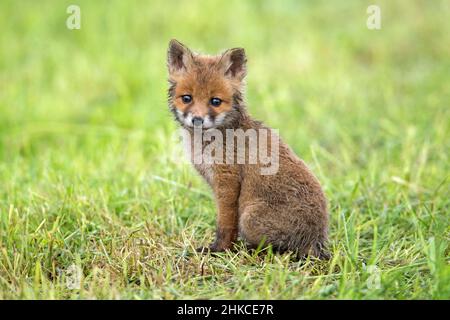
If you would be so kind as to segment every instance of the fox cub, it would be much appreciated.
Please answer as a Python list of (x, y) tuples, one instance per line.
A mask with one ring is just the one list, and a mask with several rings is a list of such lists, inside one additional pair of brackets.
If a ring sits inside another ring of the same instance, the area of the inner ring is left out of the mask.
[[(278, 149), (278, 171), (273, 174), (261, 174), (262, 163), (215, 163), (209, 164), (193, 162), (196, 169), (203, 177), (213, 190), (217, 207), (217, 221), (215, 241), (206, 249), (214, 252), (232, 249), (239, 235), (251, 247), (256, 247), (261, 244), (270, 245), (279, 252), (292, 251), (300, 256), (310, 255), (320, 258), (329, 258), (326, 248), (328, 221), (327, 203), (319, 182), (301, 159), (285, 144), (277, 136), (276, 145)], [(249, 116), (244, 103), (243, 89), (246, 72), (246, 56), (243, 48), (234, 48), (216, 56), (202, 55), (194, 53), (178, 41), (170, 40), (168, 51), (168, 61), (169, 81), (168, 102), (175, 119), (188, 134), (193, 136), (196, 128), (201, 128), (205, 132), (210, 129), (216, 129), (224, 133), (229, 130), (272, 130)], [(231, 146), (235, 155), (239, 152), (234, 142)], [(202, 141), (203, 148), (211, 141)], [(276, 146), (269, 143), (269, 149)], [(228, 149), (229, 144), (222, 149)], [(227, 140), (225, 144), (231, 143)]]

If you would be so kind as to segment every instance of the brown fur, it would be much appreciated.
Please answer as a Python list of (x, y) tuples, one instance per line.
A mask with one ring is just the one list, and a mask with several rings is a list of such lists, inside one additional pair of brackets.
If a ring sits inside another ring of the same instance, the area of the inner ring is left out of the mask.
[[(307, 167), (286, 144), (280, 141), (279, 162), (279, 171), (274, 175), (260, 175), (260, 164), (231, 164), (195, 165), (196, 169), (205, 179), (213, 190), (217, 206), (217, 218), (216, 241), (208, 248), (214, 252), (231, 249), (239, 234), (250, 246), (255, 247), (263, 242), (281, 251), (293, 251), (301, 256), (309, 254), (323, 258), (328, 256), (325, 247), (327, 240), (328, 217), (326, 201), (319, 182)], [(175, 39), (169, 43), (168, 62), (170, 87), (169, 92), (169, 106), (179, 123), (192, 132), (192, 128), (186, 125), (185, 120), (188, 114), (215, 119), (222, 113), (223, 121), (213, 126), (223, 131), (228, 128), (254, 129), (267, 128), (261, 123), (254, 120), (248, 115), (243, 100), (243, 82), (246, 72), (246, 57), (243, 49), (232, 49), (219, 56), (207, 56), (195, 54)], [(209, 100), (213, 97), (218, 97), (224, 101), (220, 107), (209, 106)], [(183, 103), (180, 97), (186, 94), (193, 96), (193, 102), (187, 105)]]

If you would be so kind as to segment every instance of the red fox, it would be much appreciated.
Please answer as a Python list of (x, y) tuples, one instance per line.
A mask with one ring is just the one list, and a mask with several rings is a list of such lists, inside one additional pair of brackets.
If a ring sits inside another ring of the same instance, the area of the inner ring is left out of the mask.
[[(272, 174), (261, 174), (261, 169), (264, 165), (258, 160), (254, 163), (219, 162), (215, 163), (197, 163), (193, 161), (195, 168), (211, 187), (214, 194), (217, 207), (217, 220), (215, 241), (208, 247), (198, 249), (216, 252), (232, 249), (239, 235), (250, 248), (262, 245), (270, 245), (279, 252), (291, 251), (300, 256), (310, 255), (320, 258), (330, 258), (327, 249), (328, 215), (326, 198), (317, 179), (307, 167), (277, 135), (275, 140), (268, 144), (269, 149), (278, 149), (278, 170)], [(270, 135), (274, 131), (250, 117), (246, 109), (243, 92), (247, 61), (244, 49), (240, 48), (230, 49), (217, 56), (202, 55), (195, 53), (176, 40), (171, 40), (168, 49), (168, 65), (169, 77), (168, 104), (175, 119), (190, 136), (194, 136), (197, 128), (202, 129), (203, 134), (212, 129), (222, 132), (224, 136), (231, 130), (268, 130)], [(231, 150), (233, 158), (240, 152), (237, 145), (227, 139), (222, 149)], [(205, 139), (200, 147), (205, 148), (212, 140)], [(189, 147), (193, 147), (195, 139), (191, 139)], [(246, 142), (245, 146), (250, 147), (251, 142)]]

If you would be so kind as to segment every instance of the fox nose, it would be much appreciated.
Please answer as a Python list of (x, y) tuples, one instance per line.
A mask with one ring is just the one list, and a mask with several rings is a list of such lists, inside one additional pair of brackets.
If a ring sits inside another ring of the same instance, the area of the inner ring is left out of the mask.
[(201, 126), (203, 124), (204, 120), (203, 118), (199, 117), (195, 116), (197, 117), (193, 117), (192, 120), (192, 124), (195, 126)]

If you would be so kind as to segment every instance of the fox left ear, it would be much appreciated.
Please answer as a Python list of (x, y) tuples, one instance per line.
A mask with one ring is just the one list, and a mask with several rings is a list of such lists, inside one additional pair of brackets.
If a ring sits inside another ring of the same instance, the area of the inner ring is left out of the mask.
[(227, 75), (237, 79), (242, 80), (245, 76), (247, 71), (246, 66), (247, 58), (246, 60), (245, 50), (242, 48), (234, 48), (228, 50), (224, 52), (220, 60), (221, 67), (224, 71), (225, 75)]
[(178, 41), (173, 38), (169, 43), (168, 53), (167, 54), (167, 63), (170, 74), (171, 73), (177, 72), (181, 70), (187, 70), (190, 66), (192, 64), (193, 56), (192, 52), (184, 45)]

